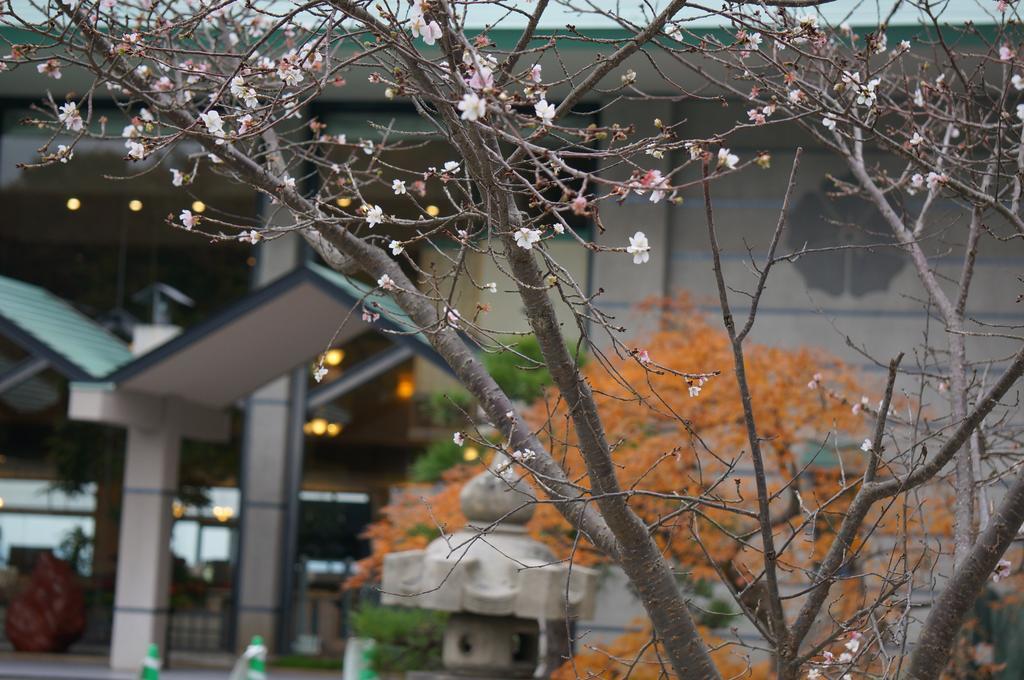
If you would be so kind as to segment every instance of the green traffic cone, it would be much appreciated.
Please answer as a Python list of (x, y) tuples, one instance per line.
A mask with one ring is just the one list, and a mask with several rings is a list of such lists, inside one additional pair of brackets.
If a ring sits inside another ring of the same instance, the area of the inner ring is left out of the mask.
[(248, 668), (248, 672), (246, 680), (265, 680), (266, 676), (266, 649), (261, 635), (254, 635), (250, 643), (249, 648), (251, 651)]
[(157, 643), (151, 643), (148, 648), (146, 656), (142, 662), (142, 667), (140, 673), (140, 680), (159, 680), (159, 675), (161, 664), (159, 656), (158, 647)]

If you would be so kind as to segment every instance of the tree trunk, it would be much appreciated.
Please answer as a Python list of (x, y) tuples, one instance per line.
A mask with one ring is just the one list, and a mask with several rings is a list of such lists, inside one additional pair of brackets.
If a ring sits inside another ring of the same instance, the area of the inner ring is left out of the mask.
[(939, 677), (948, 660), (952, 646), (966, 616), (987, 583), (999, 560), (1008, 548), (1024, 521), (1024, 475), (1019, 475), (980, 537), (932, 606), (917, 645), (912, 655), (908, 676), (911, 680), (934, 680)]

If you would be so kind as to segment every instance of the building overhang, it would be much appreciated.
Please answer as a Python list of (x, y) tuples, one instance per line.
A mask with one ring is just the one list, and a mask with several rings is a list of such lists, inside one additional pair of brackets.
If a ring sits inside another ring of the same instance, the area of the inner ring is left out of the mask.
[[(448, 370), (447, 366), (394, 302), (372, 287), (315, 264), (308, 264), (285, 275), (100, 380), (71, 383), (69, 411), (72, 418), (147, 429), (167, 424), (185, 436), (203, 439), (220, 439), (227, 434), (226, 408), (276, 378), (284, 375), (336, 344), (341, 344), (365, 332), (379, 332), (403, 350), (402, 357), (420, 356)], [(363, 321), (361, 311), (365, 307), (380, 316), (373, 324)]]

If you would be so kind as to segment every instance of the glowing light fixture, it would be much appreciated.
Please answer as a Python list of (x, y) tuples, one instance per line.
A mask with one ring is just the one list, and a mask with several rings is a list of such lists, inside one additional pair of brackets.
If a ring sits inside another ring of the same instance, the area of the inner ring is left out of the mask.
[(0, 508), (3, 508), (5, 503), (4, 504), (4, 500), (1, 496), (0, 499)]
[(175, 518), (180, 518), (184, 516), (185, 512), (185, 508), (183, 504), (178, 500), (174, 500), (172, 506), (172, 513)]
[(221, 522), (226, 522), (234, 516), (234, 512), (233, 508), (226, 506), (214, 506), (212, 509), (212, 513), (217, 520)]
[(128, 204), (129, 209), (133, 212), (137, 212), (142, 210), (143, 206), (142, 201), (137, 199), (132, 199)]
[(339, 207), (344, 208), (348, 208), (352, 203), (352, 199), (347, 197), (341, 197), (336, 199), (336, 203)]
[(81, 206), (81, 200), (75, 197), (67, 198), (66, 205), (67, 209), (71, 211), (77, 211)]
[(438, 216), (441, 210), (435, 205), (431, 204), (426, 207), (426, 211), (429, 216), (434, 217)]
[(396, 387), (396, 395), (403, 400), (411, 398), (415, 392), (415, 382), (413, 376), (410, 374), (404, 373), (399, 375)]
[(328, 422), (325, 418), (314, 418), (309, 423), (311, 433), (317, 436), (322, 436), (327, 432)]
[(463, 460), (469, 462), (474, 461), (478, 459), (480, 455), (479, 451), (476, 447), (468, 446), (463, 451)]
[(330, 366), (337, 366), (341, 364), (345, 356), (344, 350), (337, 348), (332, 348), (325, 353), (324, 358), (325, 363)]
[(331, 422), (326, 419), (321, 417), (317, 417), (306, 422), (303, 426), (303, 431), (307, 436), (328, 437), (336, 437), (342, 433), (344, 429), (344, 424), (339, 422)]
[(196, 213), (203, 213), (206, 209), (206, 204), (199, 200), (195, 200), (191, 205), (191, 210)]

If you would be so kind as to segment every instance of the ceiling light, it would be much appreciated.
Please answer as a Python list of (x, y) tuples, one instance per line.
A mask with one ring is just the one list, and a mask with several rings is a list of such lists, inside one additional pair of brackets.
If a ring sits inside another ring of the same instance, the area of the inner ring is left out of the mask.
[(396, 387), (396, 395), (401, 399), (409, 399), (415, 394), (415, 382), (411, 374), (402, 374), (399, 375)]

